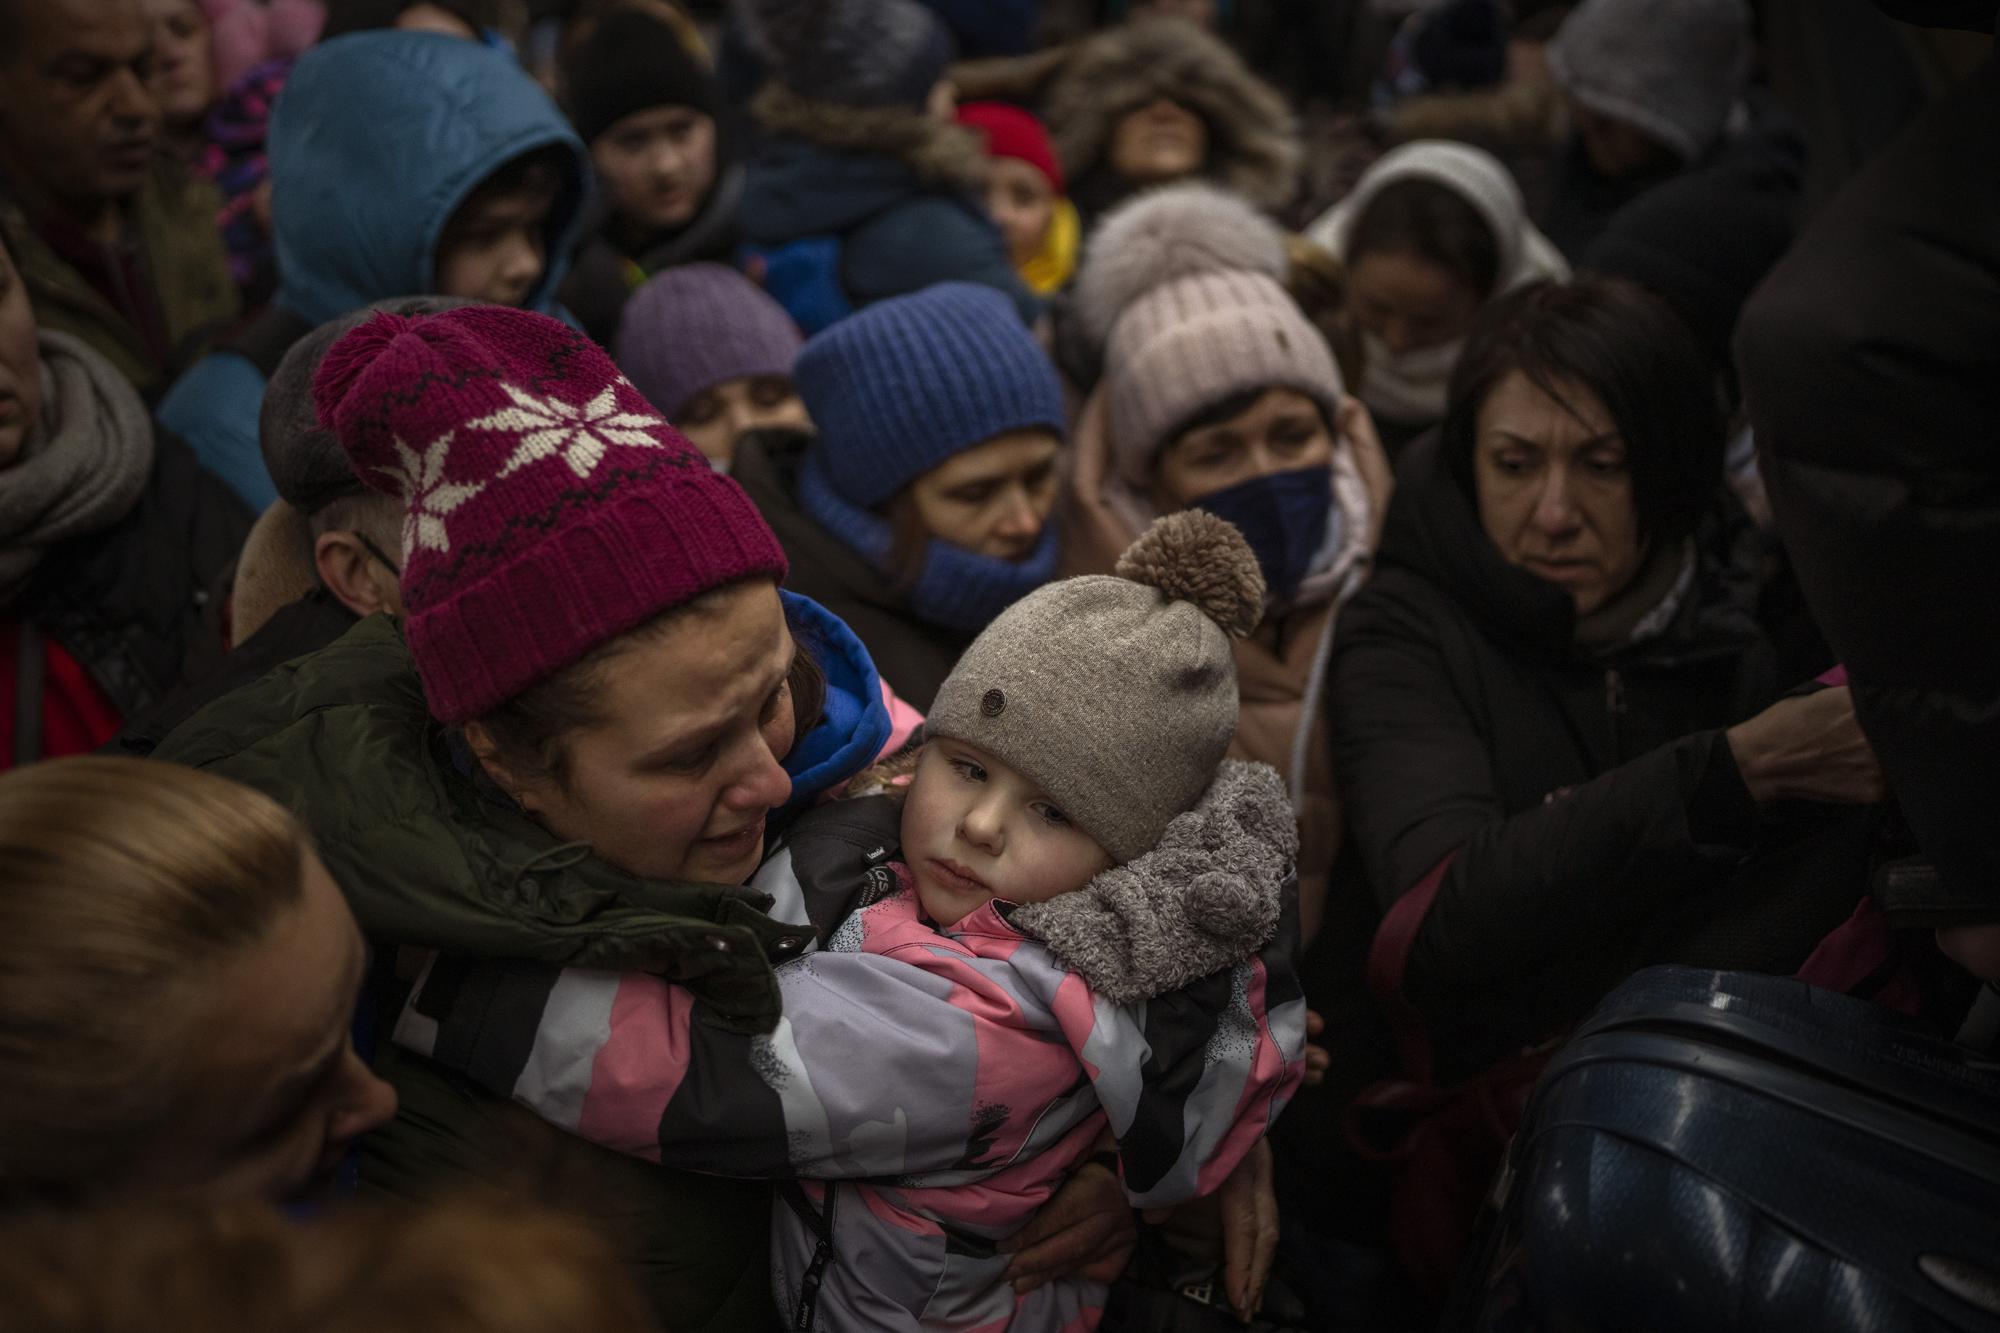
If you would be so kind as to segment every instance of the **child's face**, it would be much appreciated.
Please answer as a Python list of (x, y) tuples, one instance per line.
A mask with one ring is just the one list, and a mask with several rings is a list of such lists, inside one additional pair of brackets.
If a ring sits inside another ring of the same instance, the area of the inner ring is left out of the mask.
[(1035, 167), (1020, 159), (995, 157), (987, 159), (985, 180), (987, 209), (1004, 236), (1012, 262), (1018, 267), (1033, 259), (1041, 250), (1054, 213), (1055, 195), (1052, 185)]
[(438, 248), (435, 287), (437, 294), (517, 308), (525, 303), (543, 276), (546, 257), (548, 217), (557, 195), (550, 189), (497, 197), (486, 201), (471, 201), (450, 219)]
[(938, 925), (951, 926), (992, 898), (1024, 905), (1080, 889), (1114, 862), (1108, 854), (1062, 814), (1035, 784), (979, 747), (942, 736), (929, 742), (919, 761), (902, 817), (903, 848), (924, 912)]

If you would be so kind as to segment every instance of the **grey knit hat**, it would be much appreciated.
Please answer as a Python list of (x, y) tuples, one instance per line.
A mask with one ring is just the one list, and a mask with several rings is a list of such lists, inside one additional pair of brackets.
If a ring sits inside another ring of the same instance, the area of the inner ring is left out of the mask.
[(1210, 184), (1184, 183), (1149, 191), (1107, 216), (1088, 246), (1076, 286), (1077, 311), (1090, 338), (1103, 340), (1107, 435), (1119, 475), (1142, 490), (1158, 453), (1176, 430), (1204, 410), (1250, 389), (1285, 386), (1310, 396), (1334, 421), (1344, 393), (1340, 374), (1325, 339), (1282, 286), (1288, 263), (1282, 232), (1243, 199)]
[(313, 378), (326, 352), (346, 333), (384, 311), (402, 316), (427, 315), (476, 302), (440, 296), (390, 298), (336, 318), (313, 330), (291, 346), (266, 385), (259, 416), (259, 442), (266, 469), (279, 496), (308, 517), (338, 498), (368, 492), (354, 473), (348, 457), (331, 430), (320, 424), (311, 390)]
[(1251, 634), (1261, 614), (1265, 589), (1255, 556), (1235, 528), (1207, 512), (1190, 510), (1159, 518), (1119, 559), (1114, 576), (1084, 576), (1046, 585), (1007, 610), (974, 641), (943, 684), (927, 720), (928, 731), (979, 746), (1029, 778), (1120, 864), (1131, 861), (1156, 845), (1171, 819), (1191, 809), (1214, 778), (1237, 728), (1238, 690), (1231, 640)]
[(1751, 56), (1750, 16), (1743, 0), (1586, 0), (1567, 18), (1545, 52), (1551, 75), (1569, 96), (1599, 114), (1640, 129), (1690, 163), (1703, 157), (1722, 133), (1743, 86)]
[(930, 9), (914, 0), (744, 0), (734, 7), (753, 52), (766, 64), (770, 76), (797, 94), (813, 100), (857, 106), (922, 106), (933, 87), (942, 80), (957, 51), (950, 30)]

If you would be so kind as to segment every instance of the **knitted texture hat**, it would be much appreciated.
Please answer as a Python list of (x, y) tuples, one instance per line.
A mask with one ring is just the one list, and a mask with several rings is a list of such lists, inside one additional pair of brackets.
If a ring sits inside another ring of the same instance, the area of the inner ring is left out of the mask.
[(641, 285), (625, 304), (614, 341), (614, 356), (620, 368), (662, 415), (674, 420), (694, 397), (717, 384), (752, 376), (790, 376), (803, 339), (789, 315), (770, 295), (737, 271), (719, 263), (704, 262), (667, 268)]
[(1563, 23), (1545, 51), (1550, 73), (1567, 94), (1591, 110), (1646, 132), (1689, 162), (1700, 159), (1720, 136), (1748, 71), (1751, 46), (1750, 18), (1743, 0), (1585, 0)]
[(333, 432), (321, 422), (313, 397), (312, 383), (325, 353), (348, 332), (384, 312), (402, 316), (426, 315), (474, 304), (454, 297), (424, 296), (383, 301), (324, 323), (292, 345), (267, 383), (259, 414), (259, 441), (266, 468), (280, 497), (309, 517), (334, 500), (367, 491)]
[(722, 107), (714, 78), (704, 60), (689, 48), (683, 34), (654, 14), (641, 9), (615, 9), (605, 14), (581, 43), (568, 54), (563, 63), (564, 98), (576, 131), (588, 144), (626, 116), (661, 106), (687, 106), (715, 118)]
[(744, 0), (733, 8), (741, 18), (752, 50), (763, 60), (771, 77), (808, 99), (859, 106), (921, 106), (955, 57), (955, 44), (948, 28), (931, 10), (913, 0)]
[(1237, 728), (1238, 688), (1231, 639), (1248, 636), (1260, 617), (1265, 589), (1255, 557), (1236, 529), (1213, 515), (1189, 509), (1157, 520), (1119, 559), (1114, 576), (1084, 576), (1047, 585), (1006, 610), (971, 644), (941, 688), (926, 721), (928, 731), (979, 746), (1034, 781), (1075, 824), (1122, 864), (1153, 848), (1172, 818), (1192, 808), (1215, 775)]
[(787, 562), (774, 535), (739, 486), (710, 468), (705, 458), (651, 408), (594, 343), (555, 319), (483, 304), (416, 319), (382, 313), (347, 334), (327, 353), (314, 380), (314, 398), (364, 482), (405, 501), (401, 584), (408, 615), (404, 632), (433, 716), (451, 725), (480, 717), (609, 640), (712, 589), (747, 578), (783, 579)]
[(812, 451), (839, 494), (851, 504), (870, 510), (946, 459), (1006, 432), (1038, 428), (1064, 435), (1066, 423), (1061, 386), (1053, 367), (1005, 295), (986, 286), (953, 282), (876, 303), (824, 330), (806, 343), (793, 368), (794, 384), (819, 433)]
[(1058, 197), (1065, 193), (1065, 181), (1047, 130), (1039, 119), (1021, 108), (1002, 102), (972, 102), (959, 106), (957, 114), (958, 122), (981, 133), (985, 138), (986, 153), (991, 157), (1018, 159), (1035, 168), (1049, 183)]
[(1179, 427), (1210, 406), (1253, 388), (1288, 387), (1313, 397), (1333, 421), (1342, 400), (1342, 380), (1324, 337), (1306, 318), (1281, 284), (1287, 263), (1282, 233), (1243, 200), (1211, 186), (1187, 183), (1146, 193), (1108, 217), (1091, 243), (1077, 286), (1078, 312), (1091, 336), (1108, 334), (1101, 385), (1106, 397), (1106, 427), (1115, 463), (1124, 481), (1143, 488), (1157, 454)]

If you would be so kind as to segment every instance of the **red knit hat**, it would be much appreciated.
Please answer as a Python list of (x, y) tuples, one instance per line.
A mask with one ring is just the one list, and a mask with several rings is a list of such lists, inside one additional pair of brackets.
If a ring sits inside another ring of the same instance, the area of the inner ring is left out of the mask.
[(958, 107), (957, 118), (959, 123), (982, 132), (986, 138), (986, 151), (989, 156), (1018, 159), (1031, 165), (1047, 179), (1058, 196), (1065, 195), (1065, 183), (1047, 131), (1040, 120), (1030, 113), (1007, 102), (969, 102)]
[(603, 643), (711, 589), (752, 576), (781, 580), (788, 569), (779, 542), (746, 495), (649, 406), (595, 343), (556, 320), (521, 310), (473, 305), (422, 318), (379, 314), (331, 347), (313, 381), (315, 403), (366, 484), (405, 501), (401, 585), (408, 614), (405, 633), (433, 717), (454, 724), (482, 716)]

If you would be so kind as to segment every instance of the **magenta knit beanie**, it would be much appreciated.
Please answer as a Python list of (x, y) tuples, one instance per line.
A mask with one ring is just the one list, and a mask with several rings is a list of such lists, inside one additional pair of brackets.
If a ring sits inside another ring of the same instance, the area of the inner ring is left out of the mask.
[(343, 337), (327, 353), (312, 384), (315, 402), (365, 483), (405, 501), (401, 583), (407, 611), (405, 634), (433, 716), (451, 725), (480, 717), (609, 640), (712, 589), (753, 576), (782, 580), (786, 561), (771, 530), (737, 484), (712, 470), (700, 452), (659, 416), (594, 343), (560, 322), (528, 311), (471, 305), (422, 318), (381, 314)]

